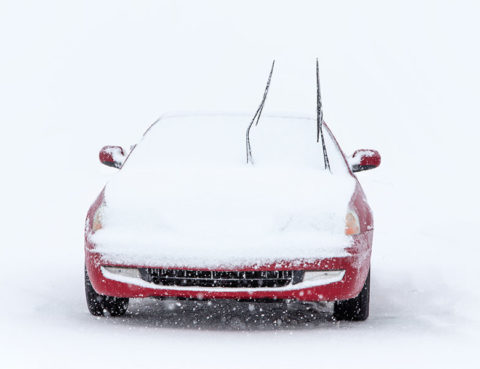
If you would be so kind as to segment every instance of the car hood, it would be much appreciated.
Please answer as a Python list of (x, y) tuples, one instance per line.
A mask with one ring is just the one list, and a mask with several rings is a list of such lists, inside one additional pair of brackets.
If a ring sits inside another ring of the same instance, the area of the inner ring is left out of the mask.
[(309, 168), (266, 168), (247, 166), (232, 168), (198, 166), (194, 168), (164, 167), (154, 170), (122, 170), (106, 185), (104, 206), (100, 209), (103, 227), (90, 237), (96, 249), (107, 262), (133, 265), (209, 267), (261, 264), (285, 260), (306, 260), (349, 255), (345, 251), (352, 241), (344, 233), (344, 220), (355, 186), (354, 177), (347, 175), (333, 175), (328, 172)]

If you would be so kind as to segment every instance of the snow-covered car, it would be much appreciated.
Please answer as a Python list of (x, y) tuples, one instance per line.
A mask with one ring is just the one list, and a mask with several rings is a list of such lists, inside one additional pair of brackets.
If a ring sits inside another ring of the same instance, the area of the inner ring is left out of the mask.
[(85, 281), (88, 308), (93, 315), (124, 315), (130, 298), (165, 298), (263, 300), (297, 300), (315, 302), (334, 301), (334, 317), (339, 320), (366, 320), (369, 312), (370, 265), (373, 230), (372, 212), (354, 172), (374, 168), (380, 164), (380, 156), (375, 150), (359, 150), (347, 159), (327, 125), (323, 122), (323, 146), (318, 141), (318, 127), (314, 119), (304, 117), (264, 116), (259, 125), (252, 125), (245, 149), (245, 129), (250, 119), (243, 115), (185, 115), (165, 116), (152, 125), (128, 154), (119, 146), (105, 146), (100, 153), (100, 162), (120, 169), (108, 183), (88, 211), (85, 233)]

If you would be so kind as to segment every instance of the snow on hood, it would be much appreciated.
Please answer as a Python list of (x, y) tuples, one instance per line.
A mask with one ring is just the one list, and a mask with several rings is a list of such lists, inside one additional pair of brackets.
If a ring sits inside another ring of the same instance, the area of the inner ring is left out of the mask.
[(255, 165), (247, 165), (245, 157), (245, 131), (250, 119), (243, 117), (177, 117), (160, 121), (144, 137), (123, 168), (107, 185), (105, 191), (105, 206), (102, 211), (103, 228), (91, 236), (97, 250), (109, 262), (156, 266), (180, 266), (203, 267), (260, 264), (286, 260), (313, 259), (347, 255), (345, 248), (350, 245), (350, 238), (344, 235), (344, 221), (350, 199), (356, 182), (346, 169), (345, 161), (330, 138), (327, 142), (333, 174), (324, 171), (321, 147), (315, 140), (315, 123), (309, 120), (278, 118), (262, 118), (259, 125), (251, 130), (252, 149)]

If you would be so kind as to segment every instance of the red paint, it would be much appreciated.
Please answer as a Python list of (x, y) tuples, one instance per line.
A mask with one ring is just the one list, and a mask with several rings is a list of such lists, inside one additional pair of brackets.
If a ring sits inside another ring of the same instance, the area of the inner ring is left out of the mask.
[(122, 163), (117, 162), (114, 158), (113, 155), (113, 151), (117, 151), (120, 155), (125, 156), (123, 148), (119, 146), (105, 146), (100, 150), (99, 155), (99, 159), (101, 163), (110, 166), (119, 168), (120, 167)]
[(364, 167), (368, 167), (375, 168), (379, 166), (381, 162), (381, 157), (378, 151), (369, 149), (359, 149), (361, 150), (356, 150), (353, 155), (354, 158), (360, 155), (361, 157), (359, 164), (359, 166)]

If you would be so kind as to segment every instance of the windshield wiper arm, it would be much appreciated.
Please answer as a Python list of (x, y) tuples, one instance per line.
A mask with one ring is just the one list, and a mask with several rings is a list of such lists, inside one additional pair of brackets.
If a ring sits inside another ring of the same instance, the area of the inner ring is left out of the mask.
[(251, 149), (250, 140), (250, 136), (249, 138), (251, 128), (255, 121), (255, 125), (258, 125), (258, 122), (260, 118), (265, 103), (269, 88), (273, 72), (275, 63), (275, 60), (273, 60), (271, 68), (266, 87), (264, 93), (262, 101), (255, 114), (247, 129), (246, 134), (246, 149), (247, 163), (251, 162), (253, 165), (253, 159)]
[(316, 60), (316, 72), (317, 94), (317, 141), (318, 143), (321, 137), (324, 160), (325, 169), (331, 171), (327, 152), (323, 132), (323, 114), (321, 98), (320, 87), (319, 69), (318, 58)]

